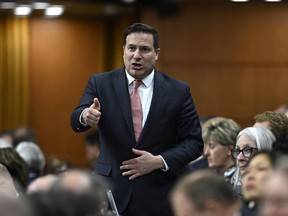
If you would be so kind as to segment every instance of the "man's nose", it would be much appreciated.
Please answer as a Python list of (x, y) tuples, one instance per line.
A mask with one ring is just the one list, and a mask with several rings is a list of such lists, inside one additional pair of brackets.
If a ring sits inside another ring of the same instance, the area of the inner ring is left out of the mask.
[(136, 59), (141, 58), (141, 54), (139, 49), (136, 49), (134, 53), (133, 57), (136, 58)]

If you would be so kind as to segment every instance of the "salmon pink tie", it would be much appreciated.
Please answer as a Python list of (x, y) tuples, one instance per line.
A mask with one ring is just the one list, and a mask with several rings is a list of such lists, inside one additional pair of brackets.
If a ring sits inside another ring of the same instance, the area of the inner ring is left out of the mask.
[(140, 80), (134, 80), (133, 83), (133, 90), (130, 96), (131, 102), (131, 106), (133, 123), (136, 140), (138, 140), (139, 137), (142, 129), (142, 118), (143, 118), (141, 102), (140, 96), (137, 90), (138, 88), (142, 83), (142, 81)]

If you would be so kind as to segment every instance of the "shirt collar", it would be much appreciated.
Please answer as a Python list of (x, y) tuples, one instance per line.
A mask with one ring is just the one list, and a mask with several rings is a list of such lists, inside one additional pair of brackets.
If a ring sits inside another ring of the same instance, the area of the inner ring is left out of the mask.
[[(143, 84), (147, 87), (148, 87), (153, 84), (154, 79), (154, 75), (155, 71), (153, 68), (153, 70), (148, 76), (143, 79), (142, 80)], [(128, 85), (129, 85), (136, 79), (130, 75), (127, 71), (128, 70), (125, 70), (127, 79), (128, 79)]]

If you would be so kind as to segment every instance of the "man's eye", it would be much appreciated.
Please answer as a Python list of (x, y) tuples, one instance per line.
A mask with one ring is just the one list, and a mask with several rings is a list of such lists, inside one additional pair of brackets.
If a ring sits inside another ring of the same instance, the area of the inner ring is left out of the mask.
[(143, 50), (141, 51), (145, 52), (149, 52), (150, 50), (150, 49), (145, 47), (141, 49)]
[(133, 51), (135, 50), (135, 47), (128, 47), (128, 50)]

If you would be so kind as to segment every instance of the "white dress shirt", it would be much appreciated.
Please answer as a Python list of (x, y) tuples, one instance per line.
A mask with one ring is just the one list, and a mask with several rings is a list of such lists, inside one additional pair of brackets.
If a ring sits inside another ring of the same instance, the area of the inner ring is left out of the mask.
[[(153, 93), (154, 83), (154, 75), (155, 73), (153, 68), (153, 70), (148, 76), (143, 79), (142, 80), (143, 85), (142, 83), (137, 89), (140, 96), (143, 117), (142, 122), (142, 128), (143, 128), (147, 119), (148, 114), (150, 109)], [(128, 88), (130, 96), (133, 90), (133, 84), (132, 84), (135, 79), (126, 71), (125, 70), (128, 81)], [(160, 155), (161, 158), (166, 168), (162, 169), (163, 171), (167, 171), (170, 169), (169, 168), (166, 162), (162, 156)]]
[[(149, 111), (152, 99), (153, 94), (154, 80), (154, 71), (153, 69), (152, 73), (143, 79), (141, 80), (143, 84), (140, 85), (137, 90), (140, 96), (143, 117), (142, 122), (142, 128), (144, 127)], [(132, 82), (136, 79), (129, 75), (127, 71), (126, 70), (126, 74), (128, 81), (128, 88), (130, 96), (133, 90), (133, 86)]]

